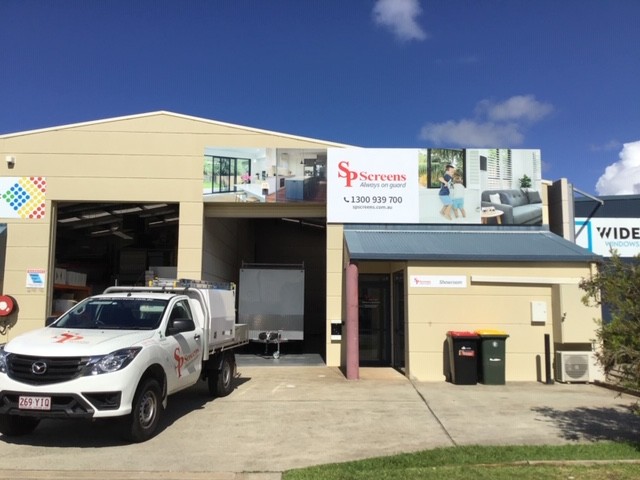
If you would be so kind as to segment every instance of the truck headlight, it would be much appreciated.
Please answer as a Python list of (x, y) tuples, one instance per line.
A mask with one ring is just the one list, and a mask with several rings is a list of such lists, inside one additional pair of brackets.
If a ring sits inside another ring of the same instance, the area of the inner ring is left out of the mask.
[(7, 354), (4, 349), (4, 345), (0, 345), (0, 373), (7, 373), (8, 368), (7, 365), (6, 358)]
[(111, 373), (125, 368), (135, 357), (141, 351), (142, 347), (135, 347), (118, 350), (107, 355), (92, 357), (86, 367), (85, 375), (97, 375), (105, 373)]

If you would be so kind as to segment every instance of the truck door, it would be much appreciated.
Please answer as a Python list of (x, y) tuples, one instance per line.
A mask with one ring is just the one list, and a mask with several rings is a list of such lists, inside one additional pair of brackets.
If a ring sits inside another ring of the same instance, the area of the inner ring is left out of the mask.
[[(194, 318), (187, 299), (183, 299), (174, 304), (169, 315), (164, 346), (167, 351), (167, 356), (173, 367), (167, 370), (173, 373), (168, 379), (168, 389), (169, 393), (194, 384), (200, 377), (202, 365), (203, 345), (203, 332)], [(190, 320), (193, 324), (193, 329), (177, 333), (171, 331), (174, 321), (179, 320)]]

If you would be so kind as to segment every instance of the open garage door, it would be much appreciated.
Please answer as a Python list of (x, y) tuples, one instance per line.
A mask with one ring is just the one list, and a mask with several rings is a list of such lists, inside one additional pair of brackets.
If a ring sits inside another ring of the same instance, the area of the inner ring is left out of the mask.
[(176, 271), (177, 259), (179, 205), (166, 203), (64, 203), (57, 203), (57, 217), (55, 235), (54, 284), (52, 312), (57, 313), (74, 302), (91, 294), (101, 292), (108, 286), (120, 284), (141, 285), (145, 283), (146, 272), (153, 268), (165, 270), (160, 275)]
[[(239, 295), (243, 295), (244, 286), (239, 274), (243, 264), (304, 265), (304, 315), (301, 323), (303, 327), (299, 340), (282, 346), (283, 355), (290, 353), (312, 353), (324, 356), (326, 347), (326, 219), (323, 206), (281, 206), (274, 208), (269, 204), (262, 204), (256, 207), (242, 202), (235, 205), (205, 206), (203, 273), (208, 281), (232, 281), (238, 284)], [(248, 349), (252, 347), (257, 354), (267, 351), (262, 344), (252, 344)], [(268, 351), (269, 355), (275, 347), (271, 345)]]

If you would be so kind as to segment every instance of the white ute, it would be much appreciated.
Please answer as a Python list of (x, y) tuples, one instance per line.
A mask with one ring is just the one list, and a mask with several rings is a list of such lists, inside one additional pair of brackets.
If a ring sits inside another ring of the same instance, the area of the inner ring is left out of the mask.
[(0, 433), (8, 436), (32, 433), (42, 418), (79, 418), (94, 419), (112, 417), (123, 419), (125, 437), (132, 442), (142, 442), (154, 436), (169, 395), (193, 385), (200, 379), (207, 380), (210, 395), (225, 396), (232, 392), (235, 373), (235, 357), (233, 349), (248, 343), (246, 325), (236, 324), (235, 307), (235, 289), (233, 285), (223, 286), (188, 280), (156, 282), (148, 287), (108, 287), (104, 293), (83, 300), (46, 327), (20, 335), (0, 348)]

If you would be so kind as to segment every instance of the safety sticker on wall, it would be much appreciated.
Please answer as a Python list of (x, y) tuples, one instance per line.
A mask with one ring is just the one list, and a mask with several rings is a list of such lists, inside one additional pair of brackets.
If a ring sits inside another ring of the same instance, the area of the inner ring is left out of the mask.
[(45, 288), (46, 273), (44, 269), (28, 269), (26, 279), (26, 288)]
[(0, 179), (0, 218), (42, 219), (45, 215), (46, 177), (6, 177)]

